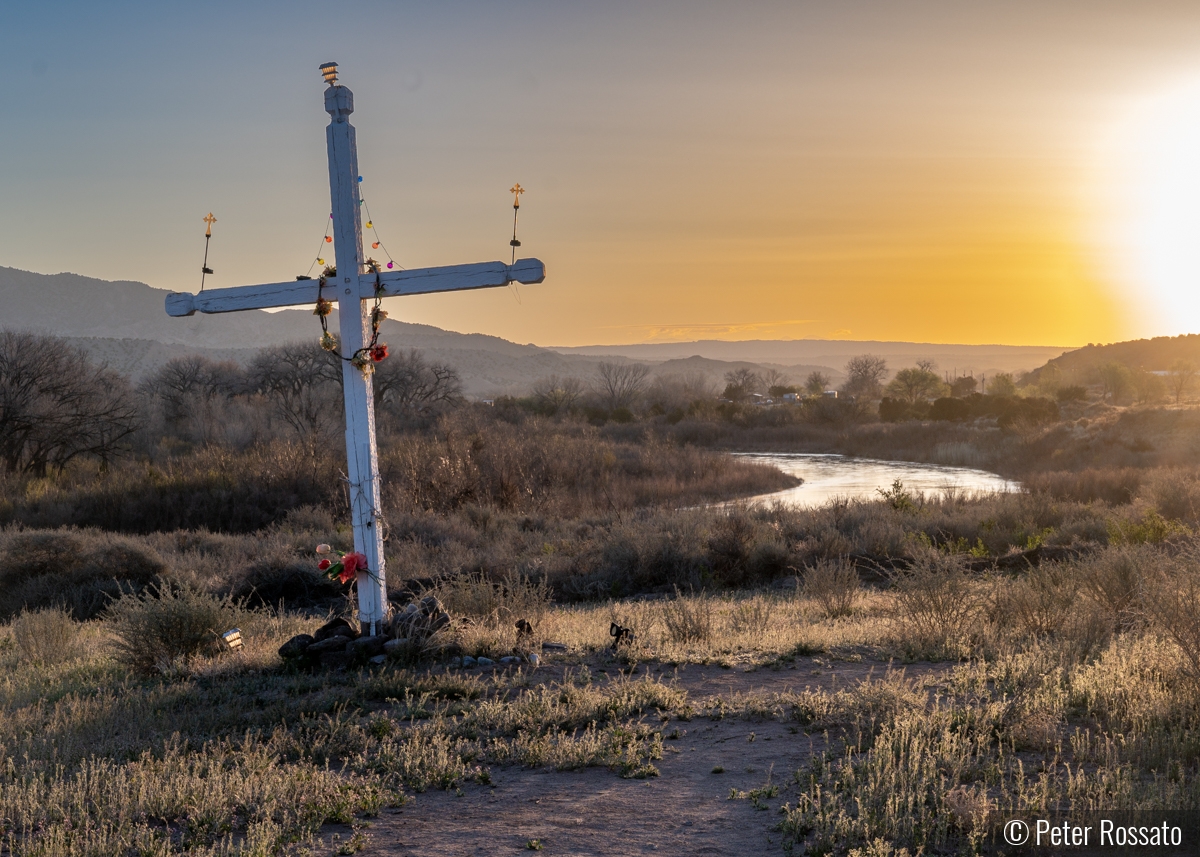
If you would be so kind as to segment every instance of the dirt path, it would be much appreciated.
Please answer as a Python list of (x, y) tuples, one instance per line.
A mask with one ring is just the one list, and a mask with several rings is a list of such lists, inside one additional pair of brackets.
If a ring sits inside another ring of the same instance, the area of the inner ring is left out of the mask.
[[(645, 780), (626, 780), (603, 768), (563, 773), (544, 769), (492, 768), (492, 786), (464, 785), (460, 794), (439, 791), (422, 794), (401, 808), (387, 811), (373, 821), (362, 857), (445, 857), (531, 853), (530, 842), (537, 840), (545, 854), (597, 857), (638, 854), (703, 855), (782, 854), (778, 807), (797, 798), (792, 773), (804, 765), (822, 740), (781, 722), (698, 718), (688, 723), (671, 722), (664, 728), (664, 758), (656, 764), (661, 776)], [(782, 670), (763, 669), (747, 672), (710, 667), (646, 667), (652, 676), (675, 679), (693, 700), (757, 691), (779, 691), (853, 686), (869, 676), (882, 677), (888, 664), (831, 662), (805, 657)], [(744, 794), (769, 783), (779, 787), (777, 795), (759, 800), (760, 810)], [(946, 670), (947, 666), (922, 664), (906, 667), (906, 674), (913, 677)], [(597, 662), (595, 668), (615, 677), (618, 668)], [(731, 799), (731, 789), (743, 795)]]
[[(802, 765), (812, 749), (807, 735), (791, 734), (783, 724), (721, 721), (689, 724), (684, 737), (666, 742), (665, 758), (657, 764), (662, 776), (643, 781), (625, 780), (604, 769), (565, 772), (519, 769), (493, 769), (494, 787), (468, 786), (461, 797), (449, 792), (425, 793), (404, 807), (381, 816), (371, 828), (369, 844), (360, 854), (402, 857), (529, 853), (528, 842), (538, 840), (547, 854), (593, 857), (653, 853), (676, 855), (752, 855), (780, 850), (780, 835), (770, 829), (779, 821), (777, 812), (755, 810), (747, 799), (729, 800), (730, 789), (745, 791), (762, 786), (773, 768), (773, 782), (789, 781), (791, 772)], [(784, 797), (782, 793), (769, 804), (775, 810)], [(725, 772), (712, 773), (719, 765)]]

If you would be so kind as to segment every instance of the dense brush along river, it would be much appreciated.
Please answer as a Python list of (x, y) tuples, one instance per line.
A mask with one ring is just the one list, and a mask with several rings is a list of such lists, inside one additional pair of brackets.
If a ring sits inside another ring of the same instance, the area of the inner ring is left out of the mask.
[(962, 496), (974, 496), (996, 492), (1008, 492), (1020, 490), (1020, 484), (993, 473), (975, 469), (922, 463), (855, 458), (834, 454), (778, 453), (733, 453), (739, 457), (767, 464), (805, 480), (801, 486), (756, 496), (736, 502), (781, 502), (793, 506), (810, 508), (822, 506), (834, 499), (881, 500), (880, 490), (889, 490), (898, 479), (908, 493), (938, 494), (951, 490)]

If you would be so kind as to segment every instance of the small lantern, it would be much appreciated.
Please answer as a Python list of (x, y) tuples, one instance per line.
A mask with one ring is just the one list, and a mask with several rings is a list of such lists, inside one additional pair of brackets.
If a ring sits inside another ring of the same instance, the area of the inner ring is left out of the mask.
[(244, 645), (241, 632), (237, 627), (224, 632), (221, 637), (228, 651), (236, 651), (242, 649)]

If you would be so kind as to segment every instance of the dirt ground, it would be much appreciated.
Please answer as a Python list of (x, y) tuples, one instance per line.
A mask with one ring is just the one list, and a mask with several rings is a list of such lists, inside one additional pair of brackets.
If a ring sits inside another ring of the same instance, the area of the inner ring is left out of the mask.
[[(606, 769), (559, 772), (543, 769), (493, 768), (491, 786), (465, 785), (457, 792), (427, 792), (371, 821), (362, 857), (449, 857), (530, 853), (539, 845), (545, 854), (599, 857), (636, 854), (729, 855), (782, 854), (781, 834), (775, 830), (781, 804), (796, 800), (792, 774), (822, 747), (822, 735), (809, 736), (793, 725), (768, 721), (697, 718), (664, 724), (664, 759), (655, 763), (661, 776), (644, 780), (623, 779)], [(678, 668), (647, 665), (651, 674), (675, 679), (695, 705), (715, 695), (727, 698), (738, 693), (846, 687), (886, 672), (888, 664), (831, 662), (818, 658), (801, 658), (783, 669), (731, 670), (695, 665)], [(767, 785), (779, 786), (776, 795), (753, 802), (746, 793)], [(923, 675), (945, 667), (914, 665), (904, 669), (908, 676)], [(610, 675), (618, 669), (608, 663)]]

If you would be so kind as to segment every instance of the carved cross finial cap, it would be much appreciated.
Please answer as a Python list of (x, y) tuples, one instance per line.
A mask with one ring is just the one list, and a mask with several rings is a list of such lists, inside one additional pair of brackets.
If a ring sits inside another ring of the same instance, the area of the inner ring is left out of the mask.
[(325, 62), (319, 67), (325, 81), (329, 86), (337, 86), (337, 68), (338, 64), (335, 62)]

